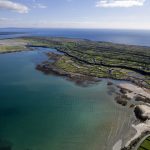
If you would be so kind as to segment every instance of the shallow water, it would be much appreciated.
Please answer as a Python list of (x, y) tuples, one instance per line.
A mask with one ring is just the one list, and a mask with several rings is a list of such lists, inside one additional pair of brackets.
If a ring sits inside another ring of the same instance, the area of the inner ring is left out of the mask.
[(125, 114), (123, 110), (117, 108), (117, 107), (113, 100), (113, 96), (108, 94), (107, 82), (103, 81), (96, 85), (88, 87), (81, 87), (60, 77), (57, 77), (49, 75), (45, 75), (35, 69), (36, 64), (47, 58), (45, 54), (48, 50), (53, 51), (52, 49), (37, 48), (39, 49), (33, 51), (14, 53), (0, 55), (0, 140), (8, 140), (12, 145), (12, 150), (85, 150), (103, 150), (108, 141), (108, 137), (112, 129), (112, 124), (114, 129), (118, 127), (116, 123), (116, 117), (119, 112), (123, 112)]

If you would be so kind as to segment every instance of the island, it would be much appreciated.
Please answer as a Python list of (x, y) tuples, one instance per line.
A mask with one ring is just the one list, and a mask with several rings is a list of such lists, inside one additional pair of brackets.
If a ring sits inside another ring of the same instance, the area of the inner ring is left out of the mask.
[[(142, 46), (129, 45), (119, 44), (109, 42), (93, 41), (85, 39), (81, 39), (58, 37), (37, 37), (32, 36), (28, 37), (21, 37), (17, 38), (0, 40), (0, 53), (6, 53), (23, 51), (34, 50), (38, 47), (52, 48), (58, 51), (58, 53), (51, 52), (47, 52), (48, 59), (41, 63), (36, 65), (36, 69), (46, 74), (52, 74), (64, 77), (68, 80), (72, 81), (81, 86), (88, 86), (92, 84), (96, 83), (103, 79), (113, 79), (108, 82), (108, 86), (114, 88), (113, 94), (115, 94), (115, 101), (123, 107), (129, 107), (132, 111), (135, 117), (137, 122), (132, 127), (138, 132), (125, 144), (122, 148), (122, 141), (118, 141), (114, 146), (113, 150), (130, 150), (134, 149), (141, 140), (142, 139), (150, 134), (150, 73), (150, 47)], [(112, 80), (117, 80), (128, 81), (123, 84), (114, 84)]]

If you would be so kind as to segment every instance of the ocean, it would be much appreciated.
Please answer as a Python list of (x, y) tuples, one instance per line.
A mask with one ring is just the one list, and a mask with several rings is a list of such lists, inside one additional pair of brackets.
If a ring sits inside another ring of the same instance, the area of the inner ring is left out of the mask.
[[(76, 38), (80, 38), (98, 41), (102, 41), (118, 43), (124, 44), (139, 45), (146, 46), (150, 46), (150, 30), (125, 30), (99, 29), (35, 29), (17, 28), (7, 28), (3, 29), (4, 28), (0, 29), (0, 38), (8, 38), (22, 36), (43, 36), (52, 37), (50, 36), (57, 37), (63, 37)], [(11, 34), (1, 35), (2, 31), (3, 32), (10, 32), (10, 33)], [(12, 35), (11, 31), (17, 33)]]

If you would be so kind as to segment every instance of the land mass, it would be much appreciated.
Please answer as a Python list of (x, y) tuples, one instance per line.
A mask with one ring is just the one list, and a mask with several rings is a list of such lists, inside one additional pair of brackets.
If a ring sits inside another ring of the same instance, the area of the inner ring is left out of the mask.
[(56, 54), (52, 52), (47, 53), (49, 59), (53, 59), (55, 61), (53, 62), (46, 61), (36, 67), (38, 69), (46, 73), (55, 73), (62, 76), (66, 76), (71, 79), (74, 78), (84, 78), (89, 80), (89, 78), (95, 80), (95, 78), (110, 78), (120, 80), (125, 80), (130, 81), (141, 87), (144, 87), (150, 89), (150, 47), (138, 46), (129, 45), (117, 44), (106, 42), (99, 42), (81, 39), (75, 39), (56, 37), (52, 38), (40, 37), (22, 37), (20, 38), (4, 40), (0, 40), (0, 53), (11, 52), (25, 50), (29, 50), (34, 47), (40, 47), (53, 48), (59, 51), (64, 53), (64, 55)]

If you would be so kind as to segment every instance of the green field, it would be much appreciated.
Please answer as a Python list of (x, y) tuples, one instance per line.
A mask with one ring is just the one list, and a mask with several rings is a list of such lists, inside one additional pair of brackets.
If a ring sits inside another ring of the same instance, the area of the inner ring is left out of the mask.
[(138, 149), (139, 150), (150, 150), (150, 138), (149, 136), (146, 140), (145, 139), (143, 143), (142, 143)]
[(43, 66), (47, 65), (49, 69), (51, 65), (53, 65), (56, 69), (64, 71), (68, 73), (73, 73), (91, 76), (101, 78), (109, 78), (121, 80), (126, 80), (130, 81), (139, 86), (144, 87), (150, 89), (150, 47), (146, 47), (129, 45), (117, 44), (106, 42), (99, 42), (87, 40), (78, 39), (60, 38), (55, 37), (55, 38), (32, 37), (25, 37), (20, 40), (26, 41), (29, 47), (31, 46), (40, 47), (38, 46), (57, 49), (59, 51), (63, 52), (66, 56), (61, 56), (52, 64), (47, 64), (43, 64)]
[[(45, 70), (52, 70), (52, 65), (56, 72), (64, 71), (68, 74), (80, 74), (86, 76), (96, 77), (101, 78), (108, 78), (120, 80), (125, 80), (130, 81), (138, 86), (143, 87), (150, 89), (150, 47), (138, 46), (120, 44), (116, 44), (107, 42), (100, 42), (81, 39), (77, 39), (58, 37), (24, 37), (20, 38), (5, 40), (0, 40), (0, 53), (11, 52), (26, 50), (32, 49), (34, 47), (40, 47), (53, 48), (59, 51), (64, 53), (64, 55), (57, 56), (57, 58), (54, 63), (42, 63), (40, 68), (45, 68), (45, 65), (49, 67)], [(49, 58), (50, 57), (54, 56), (54, 54), (49, 54)], [(43, 70), (45, 69), (40, 69)]]

